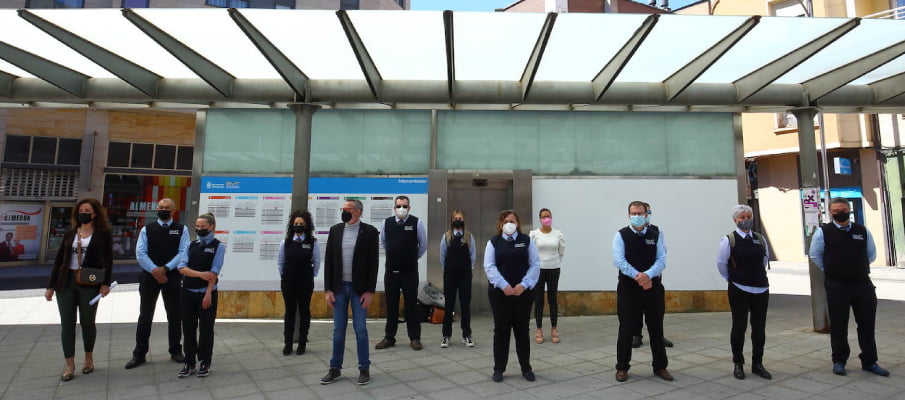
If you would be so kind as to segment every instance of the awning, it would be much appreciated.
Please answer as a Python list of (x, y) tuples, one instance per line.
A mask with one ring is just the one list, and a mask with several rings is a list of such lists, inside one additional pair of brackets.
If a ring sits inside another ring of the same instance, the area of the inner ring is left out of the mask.
[(770, 112), (799, 107), (820, 107), (826, 112), (902, 112), (905, 102), (905, 20), (614, 14), (555, 14), (388, 11), (337, 11), (233, 9), (121, 9), (39, 10), (0, 10), (0, 107), (196, 108), (219, 107), (283, 107), (292, 102), (309, 102), (337, 108), (371, 108)]

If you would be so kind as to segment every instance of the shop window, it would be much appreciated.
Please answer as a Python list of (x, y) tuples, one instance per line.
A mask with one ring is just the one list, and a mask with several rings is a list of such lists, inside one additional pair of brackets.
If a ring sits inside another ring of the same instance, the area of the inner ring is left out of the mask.
[(80, 158), (82, 141), (78, 139), (66, 139), (60, 138), (59, 142), (57, 160), (57, 164), (66, 165), (80, 165)]
[(192, 167), (193, 151), (193, 146), (183, 146), (163, 144), (132, 143), (126, 142), (109, 142), (107, 167), (117, 169), (161, 170), (170, 171), (177, 170), (190, 171)]
[(176, 169), (183, 170), (191, 170), (193, 165), (194, 150), (193, 147), (185, 146), (179, 146), (177, 152), (176, 165)]
[(11, 164), (30, 164), (34, 166), (54, 165), (71, 166), (78, 166), (80, 162), (82, 140), (51, 137), (14, 135), (6, 135), (3, 163), (7, 166)]
[(57, 138), (37, 137), (33, 138), (32, 146), (31, 163), (44, 164), (54, 164), (56, 159), (57, 142)]
[(22, 163), (27, 163), (29, 160), (31, 141), (31, 137), (29, 136), (7, 135), (4, 153), (4, 162)]
[(152, 168), (153, 164), (154, 150), (154, 144), (144, 144), (132, 143), (132, 154), (130, 166), (132, 168)]
[(176, 151), (177, 147), (170, 145), (157, 145), (155, 150), (154, 165), (154, 169), (173, 169), (175, 165)]
[(114, 142), (109, 142), (108, 155), (107, 167), (129, 167), (130, 163), (131, 149), (131, 143)]

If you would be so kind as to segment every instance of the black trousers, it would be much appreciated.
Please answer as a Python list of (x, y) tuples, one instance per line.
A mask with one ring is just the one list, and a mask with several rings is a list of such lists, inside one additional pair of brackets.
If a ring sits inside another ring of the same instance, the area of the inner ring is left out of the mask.
[(516, 352), (522, 373), (533, 369), (530, 364), (530, 317), (532, 305), (536, 296), (533, 289), (527, 290), (519, 296), (506, 296), (501, 290), (491, 286), (488, 291), (489, 301), (493, 315), (494, 327), (493, 343), (494, 371), (504, 372), (508, 363), (510, 336), (514, 336)]
[(158, 283), (150, 273), (144, 271), (140, 273), (139, 280), (140, 308), (136, 333), (136, 345), (133, 351), (133, 358), (143, 361), (149, 350), (149, 338), (151, 333), (153, 319), (158, 298), (162, 292), (168, 325), (168, 340), (169, 344), (168, 351), (171, 355), (182, 354), (181, 341), (182, 337), (180, 309), (179, 305), (181, 276), (177, 270), (167, 271), (167, 282), (163, 284)]
[(443, 280), (444, 284), (445, 311), (442, 329), (442, 337), (451, 337), (452, 333), (453, 315), (457, 293), (459, 294), (461, 316), (460, 321), (463, 338), (472, 336), (470, 321), (471, 316), (470, 307), (473, 274), (470, 268), (460, 271), (447, 268), (444, 272)]
[(421, 332), (421, 321), (419, 309), (417, 305), (417, 295), (419, 280), (418, 271), (415, 269), (411, 271), (396, 273), (388, 270), (385, 274), (385, 290), (387, 310), (387, 320), (385, 330), (385, 336), (394, 340), (398, 329), (399, 305), (400, 293), (404, 299), (405, 315), (405, 320), (407, 327), (408, 335), (411, 340), (420, 340)]
[(747, 323), (750, 315), (752, 350), (752, 364), (762, 364), (765, 342), (765, 327), (769, 298), (769, 291), (757, 294), (746, 292), (730, 282), (728, 286), (728, 298), (731, 310), (732, 322), (730, 341), (733, 358), (733, 363), (745, 363), (743, 352)]
[(293, 344), (296, 313), (300, 314), (299, 333), (299, 347), (305, 349), (311, 321), (310, 304), (314, 287), (314, 282), (313, 278), (294, 280), (281, 280), (281, 289), (285, 307), (284, 322), (284, 344), (289, 345)]
[(192, 292), (187, 289), (183, 288), (181, 294), (182, 321), (184, 338), (185, 364), (194, 365), (197, 360), (208, 365), (211, 365), (214, 334), (214, 325), (216, 317), (218, 300), (218, 291), (214, 290), (211, 294), (211, 306), (206, 309), (201, 308), (205, 293)]
[(659, 279), (654, 279), (652, 289), (645, 290), (632, 280), (620, 278), (617, 287), (617, 312), (619, 321), (616, 370), (629, 370), (632, 351), (631, 343), (633, 335), (642, 317), (647, 325), (652, 356), (652, 366), (655, 371), (668, 367), (667, 356), (663, 340), (663, 321), (665, 310), (665, 290)]
[(558, 286), (558, 282), (560, 275), (560, 268), (554, 269), (540, 269), (539, 279), (535, 288), (537, 294), (535, 306), (535, 316), (537, 329), (541, 329), (543, 316), (544, 302), (545, 284), (547, 287), (547, 301), (549, 309), (551, 324), (553, 328), (557, 328), (558, 306), (557, 302)]
[(829, 316), (831, 324), (831, 337), (832, 361), (845, 364), (850, 355), (850, 349), (848, 341), (849, 308), (853, 312), (857, 327), (857, 331), (859, 346), (861, 350), (859, 357), (863, 366), (873, 365), (878, 360), (875, 338), (875, 328), (877, 301), (875, 287), (870, 280), (859, 283), (841, 282), (825, 278), (825, 286), (827, 294)]
[(68, 276), (66, 285), (63, 290), (55, 293), (61, 320), (61, 340), (65, 358), (73, 358), (75, 354), (76, 332), (76, 317), (78, 313), (78, 322), (81, 327), (84, 353), (92, 353), (95, 345), (97, 332), (95, 321), (98, 304), (90, 305), (89, 301), (99, 293), (99, 286), (86, 286), (75, 284), (75, 274), (73, 270), (67, 270)]

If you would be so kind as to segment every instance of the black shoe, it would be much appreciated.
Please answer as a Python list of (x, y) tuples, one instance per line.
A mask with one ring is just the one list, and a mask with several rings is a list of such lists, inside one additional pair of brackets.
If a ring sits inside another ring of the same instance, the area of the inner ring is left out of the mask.
[(126, 362), (125, 369), (132, 369), (141, 365), (145, 363), (147, 361), (144, 359), (131, 358), (127, 363)]
[(171, 360), (177, 363), (183, 363), (185, 362), (185, 358), (183, 354), (179, 353), (174, 353), (176, 354), (171, 354), (170, 357)]
[(180, 378), (185, 378), (189, 376), (190, 376), (196, 372), (195, 366), (186, 364), (183, 367), (178, 373), (177, 376)]
[(197, 372), (197, 376), (200, 378), (206, 377), (210, 375), (211, 371), (210, 365), (206, 363), (202, 362), (200, 365), (200, 367)]
[(664, 337), (663, 342), (665, 347), (669, 347), (670, 348), (674, 347), (674, 343), (669, 340), (665, 338)]
[(492, 375), (492, 381), (495, 382), (502, 382), (503, 378), (503, 374), (502, 371), (499, 371), (495, 370)]
[(375, 349), (379, 350), (384, 349), (395, 346), (395, 341), (394, 339), (385, 337), (375, 346)]
[(765, 379), (770, 380), (772, 379), (772, 375), (766, 370), (762, 364), (763, 363), (753, 363), (752, 366), (752, 373), (761, 377)]
[(889, 371), (881, 367), (876, 363), (871, 364), (873, 365), (867, 366), (862, 366), (862, 369), (880, 376), (888, 377), (890, 375)]
[(745, 379), (745, 374), (742, 363), (735, 363), (734, 366), (733, 375), (736, 379), (743, 380)]
[(330, 368), (327, 373), (320, 381), (321, 384), (328, 384), (332, 383), (338, 378), (342, 375), (339, 369), (334, 368)]
[[(296, 355), (301, 355), (305, 354), (306, 350), (306, 343), (304, 342), (300, 342), (298, 346), (296, 351)], [(291, 345), (290, 347), (290, 352), (291, 350)]]
[(423, 346), (420, 340), (421, 339), (413, 339), (410, 345), (413, 350), (418, 351), (422, 350), (423, 348)]
[(536, 378), (533, 372), (534, 371), (529, 370), (527, 371), (523, 371), (522, 373), (522, 377), (523, 375), (524, 379), (530, 382), (534, 382)]
[(642, 340), (642, 336), (633, 336), (632, 339), (632, 348), (639, 348), (641, 347), (643, 343)]
[(291, 343), (289, 344), (285, 344), (283, 349), (282, 352), (283, 355), (286, 356), (290, 355), (292, 352), (292, 345)]
[(360, 373), (357, 382), (358, 385), (366, 385), (370, 382), (370, 378), (369, 371), (368, 369), (359, 369)]

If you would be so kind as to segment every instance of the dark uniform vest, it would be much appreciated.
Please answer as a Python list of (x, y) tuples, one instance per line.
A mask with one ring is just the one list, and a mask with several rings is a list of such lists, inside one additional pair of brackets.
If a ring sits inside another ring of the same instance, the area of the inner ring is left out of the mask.
[(505, 280), (513, 287), (519, 284), (526, 275), (529, 269), (529, 254), (530, 236), (522, 234), (517, 234), (515, 240), (511, 242), (506, 240), (502, 235), (497, 235), (492, 238), (491, 242), (494, 247), (496, 267)]
[(835, 224), (830, 223), (821, 227), (824, 237), (825, 244), (823, 262), (824, 260), (824, 272), (826, 277), (834, 280), (855, 283), (865, 282), (869, 280), (869, 262), (867, 254), (867, 230), (863, 225), (852, 222), (850, 230), (847, 232), (837, 228)]
[(755, 238), (753, 232), (743, 239), (735, 230), (730, 234), (735, 235), (735, 243), (734, 247), (730, 247), (729, 281), (735, 283), (748, 286), (761, 287), (768, 287), (769, 285), (765, 267), (764, 266), (764, 258), (766, 255), (766, 243), (760, 243), (761, 240), (757, 240), (759, 243), (755, 243)]
[(165, 231), (159, 223), (156, 221), (146, 225), (145, 230), (147, 237), (147, 254), (155, 266), (162, 266), (173, 260), (178, 253), (184, 229), (183, 225), (175, 221), (170, 222), (168, 227)]
[[(188, 250), (188, 267), (195, 271), (204, 272), (210, 271), (212, 267), (214, 258), (220, 243), (216, 238), (205, 244), (199, 240), (191, 243)], [(183, 276), (183, 287), (193, 289), (205, 288), (209, 285), (207, 281), (199, 278)]]
[[(657, 227), (653, 226), (649, 226), (643, 236), (638, 234), (635, 230), (629, 227), (622, 228), (619, 232), (624, 243), (625, 257), (627, 262), (639, 272), (645, 272), (656, 262), (657, 250), (657, 245), (659, 238), (659, 231)], [(619, 279), (634, 281), (633, 277), (629, 277), (619, 272)], [(659, 276), (652, 279), (659, 280)]]
[(446, 255), (444, 262), (444, 268), (446, 272), (455, 273), (470, 273), (472, 265), (471, 266), (470, 250), (468, 246), (468, 243), (464, 242), (464, 234), (458, 236), (453, 234), (448, 243)]
[(384, 227), (386, 250), (386, 271), (403, 272), (416, 271), (418, 266), (418, 256), (419, 246), (417, 234), (418, 218), (413, 216), (408, 216), (403, 225), (398, 224), (395, 216), (386, 219)]
[(300, 242), (294, 241), (295, 235), (292, 240), (287, 240), (284, 244), (284, 262), (282, 280), (292, 280), (313, 279), (314, 268), (313, 267), (313, 256), (314, 238), (306, 238), (306, 240)]

